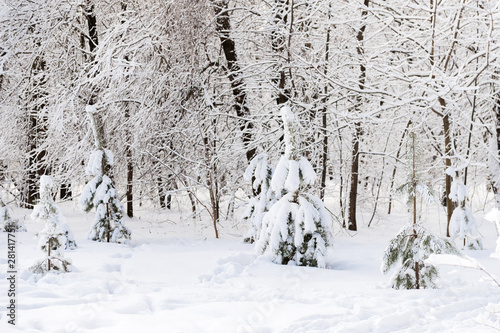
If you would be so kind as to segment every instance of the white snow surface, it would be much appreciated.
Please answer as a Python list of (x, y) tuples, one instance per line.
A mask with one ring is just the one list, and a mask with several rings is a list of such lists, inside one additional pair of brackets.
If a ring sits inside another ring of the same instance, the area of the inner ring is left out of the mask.
[[(26, 270), (39, 255), (34, 235), (42, 226), (26, 218), (32, 212), (18, 208), (13, 209), (13, 217), (27, 220), (28, 233), (17, 233), (17, 326), (7, 325), (6, 306), (8, 297), (6, 233), (0, 233), (0, 333), (19, 332), (200, 332), (317, 333), (336, 332), (498, 332), (488, 325), (500, 325), (493, 313), (500, 308), (500, 290), (480, 270), (445, 266), (440, 268), (439, 288), (423, 290), (394, 290), (388, 287), (389, 279), (379, 272), (382, 254), (389, 241), (406, 222), (407, 216), (404, 210), (385, 216), (368, 228), (364, 222), (370, 215), (360, 217), (358, 233), (349, 235), (336, 226), (334, 243), (326, 261), (326, 269), (276, 265), (267, 258), (257, 256), (253, 245), (242, 243), (241, 236), (246, 230), (231, 229), (232, 222), (223, 223), (220, 240), (214, 238), (209, 217), (194, 222), (186, 213), (144, 207), (126, 221), (134, 236), (130, 245), (95, 242), (85, 239), (92, 213), (86, 216), (74, 203), (60, 204), (80, 246), (70, 253), (75, 271), (63, 274), (48, 274), (38, 279)], [(489, 256), (493, 250), (496, 237), (492, 223), (479, 223), (480, 232), (485, 235), (485, 250), (465, 252), (494, 275), (500, 276), (499, 261)], [(485, 221), (480, 213), (477, 221)]]
[(98, 110), (96, 105), (86, 105), (86, 112), (92, 114), (98, 113)]

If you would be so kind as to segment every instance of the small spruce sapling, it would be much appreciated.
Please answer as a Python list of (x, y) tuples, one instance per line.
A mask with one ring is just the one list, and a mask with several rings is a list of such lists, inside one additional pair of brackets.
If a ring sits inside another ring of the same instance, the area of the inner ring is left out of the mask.
[(57, 224), (57, 229), (61, 229), (65, 238), (63, 244), (65, 250), (75, 249), (77, 246), (75, 239), (70, 229), (68, 224), (67, 224), (59, 206), (55, 203), (54, 198), (56, 187), (50, 176), (41, 176), (40, 181), (40, 199), (37, 205), (36, 204), (30, 217), (34, 222), (47, 223), (47, 221), (52, 221), (51, 223)]
[(398, 289), (409, 289), (434, 288), (438, 272), (436, 267), (424, 261), (433, 253), (460, 254), (452, 243), (448, 241), (435, 236), (420, 225), (417, 218), (417, 193), (422, 196), (430, 202), (433, 198), (432, 191), (424, 184), (420, 182), (416, 159), (419, 155), (417, 151), (420, 147), (416, 146), (415, 141), (415, 134), (411, 133), (408, 142), (409, 177), (407, 182), (398, 188), (397, 192), (407, 195), (407, 203), (409, 212), (411, 212), (411, 220), (390, 242), (383, 255), (382, 271), (385, 275), (391, 268), (395, 267), (395, 272), (391, 279), (393, 288)]
[(30, 269), (34, 273), (43, 274), (49, 271), (62, 272), (67, 272), (71, 271), (71, 263), (63, 254), (65, 248), (75, 248), (76, 244), (67, 224), (64, 222), (64, 218), (53, 199), (55, 187), (50, 176), (42, 176), (40, 180), (40, 201), (34, 208), (31, 217), (34, 221), (45, 223), (44, 229), (38, 233), (39, 242), (38, 246), (40, 250), (44, 252), (45, 257), (37, 261)]
[(447, 171), (448, 174), (453, 177), (453, 182), (451, 186), (450, 199), (457, 204), (456, 208), (454, 210), (450, 220), (450, 236), (454, 239), (459, 239), (463, 247), (473, 250), (479, 250), (483, 249), (482, 242), (479, 234), (477, 230), (477, 223), (469, 208), (466, 207), (466, 202), (468, 194), (467, 186), (464, 185), (460, 180), (457, 174), (459, 170), (450, 167)]
[(96, 119), (97, 107), (93, 106), (87, 106), (87, 112), (90, 118), (92, 129), (94, 133), (96, 149), (92, 152), (86, 169), (86, 173), (94, 177), (83, 189), (80, 199), (80, 203), (85, 211), (88, 212), (95, 207), (96, 214), (89, 233), (88, 238), (95, 241), (106, 242), (121, 242), (128, 243), (131, 236), (130, 230), (124, 226), (123, 217), (123, 206), (119, 200), (113, 181), (108, 175), (113, 163), (113, 156), (111, 152), (103, 147), (103, 140), (101, 137), (100, 130), (97, 125)]
[(251, 225), (249, 230), (244, 237), (244, 242), (253, 243), (258, 240), (261, 230), (263, 218), (265, 215), (276, 201), (276, 197), (270, 185), (274, 169), (267, 164), (267, 155), (263, 153), (254, 157), (247, 168), (244, 175), (244, 180), (251, 181), (253, 178), (252, 188), (257, 195), (250, 199), (248, 203), (247, 208), (243, 215), (242, 220), (246, 222), (249, 221)]
[(3, 232), (23, 232), (27, 231), (23, 223), (18, 219), (13, 219), (10, 215), (8, 208), (0, 198), (0, 227)]
[(313, 185), (316, 175), (309, 161), (299, 154), (299, 123), (289, 107), (285, 106), (281, 111), (284, 124), (285, 153), (280, 160), (271, 179), (271, 188), (279, 196), (278, 200), (263, 217), (261, 234), (257, 243), (257, 252), (270, 255), (275, 263), (286, 265), (292, 263), (302, 266), (326, 267), (326, 256), (327, 248), (331, 243), (332, 232), (331, 227), (331, 219), (321, 200), (315, 196), (305, 192), (307, 187)]

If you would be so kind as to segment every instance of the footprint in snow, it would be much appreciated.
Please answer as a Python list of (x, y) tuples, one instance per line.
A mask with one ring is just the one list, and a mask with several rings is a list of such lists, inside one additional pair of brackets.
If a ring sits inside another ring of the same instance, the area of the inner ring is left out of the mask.
[(251, 264), (256, 260), (256, 256), (252, 254), (239, 253), (235, 255), (225, 258), (218, 260), (217, 263), (218, 264), (213, 270), (212, 274), (207, 274), (199, 276), (199, 282), (209, 282), (222, 283), (229, 278), (233, 278), (238, 276)]

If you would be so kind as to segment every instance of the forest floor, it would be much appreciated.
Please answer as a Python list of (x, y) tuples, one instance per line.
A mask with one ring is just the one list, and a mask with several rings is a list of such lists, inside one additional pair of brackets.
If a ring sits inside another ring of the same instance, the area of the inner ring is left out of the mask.
[[(369, 228), (365, 214), (361, 214), (358, 233), (348, 233), (336, 223), (334, 243), (329, 254), (329, 269), (277, 265), (255, 253), (253, 245), (242, 243), (241, 236), (247, 227), (224, 221), (220, 227), (221, 239), (215, 239), (209, 219), (193, 221), (186, 212), (141, 208), (133, 219), (126, 219), (126, 226), (132, 230), (132, 242), (128, 245), (91, 242), (85, 238), (94, 215), (81, 212), (75, 203), (67, 202), (61, 205), (79, 246), (76, 250), (65, 252), (76, 268), (72, 273), (36, 277), (27, 270), (42, 253), (38, 250), (35, 234), (44, 227), (29, 220), (30, 210), (14, 209), (13, 215), (25, 221), (28, 232), (17, 234), (17, 303), (16, 326), (9, 325), (6, 313), (8, 283), (6, 234), (0, 235), (0, 332), (218, 332), (336, 332), (498, 332), (498, 318), (495, 313), (500, 301), (500, 289), (480, 270), (456, 267), (440, 267), (439, 288), (424, 290), (394, 290), (389, 287), (389, 277), (380, 272), (382, 254), (388, 242), (408, 220), (403, 208), (391, 215), (378, 215)], [(468, 255), (475, 258), (493, 275), (500, 276), (500, 261), (489, 256), (495, 248), (496, 234), (494, 226), (483, 219), (484, 211), (475, 213), (486, 249), (479, 251), (466, 251)], [(444, 226), (444, 210), (438, 207), (424, 214), (426, 223), (441, 231)]]

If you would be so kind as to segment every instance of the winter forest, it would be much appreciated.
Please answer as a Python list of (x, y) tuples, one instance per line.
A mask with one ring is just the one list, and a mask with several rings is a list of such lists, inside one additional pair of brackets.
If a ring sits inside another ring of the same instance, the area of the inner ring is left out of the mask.
[[(490, 332), (500, 330), (500, 2), (487, 0), (265, 0), (0, 0), (0, 229), (16, 235), (16, 309), (19, 319), (14, 326), (8, 312), (0, 312), (0, 324), (14, 332), (130, 332), (145, 328), (173, 332)], [(0, 306), (9, 305), (8, 244), (2, 237), (0, 253)]]

